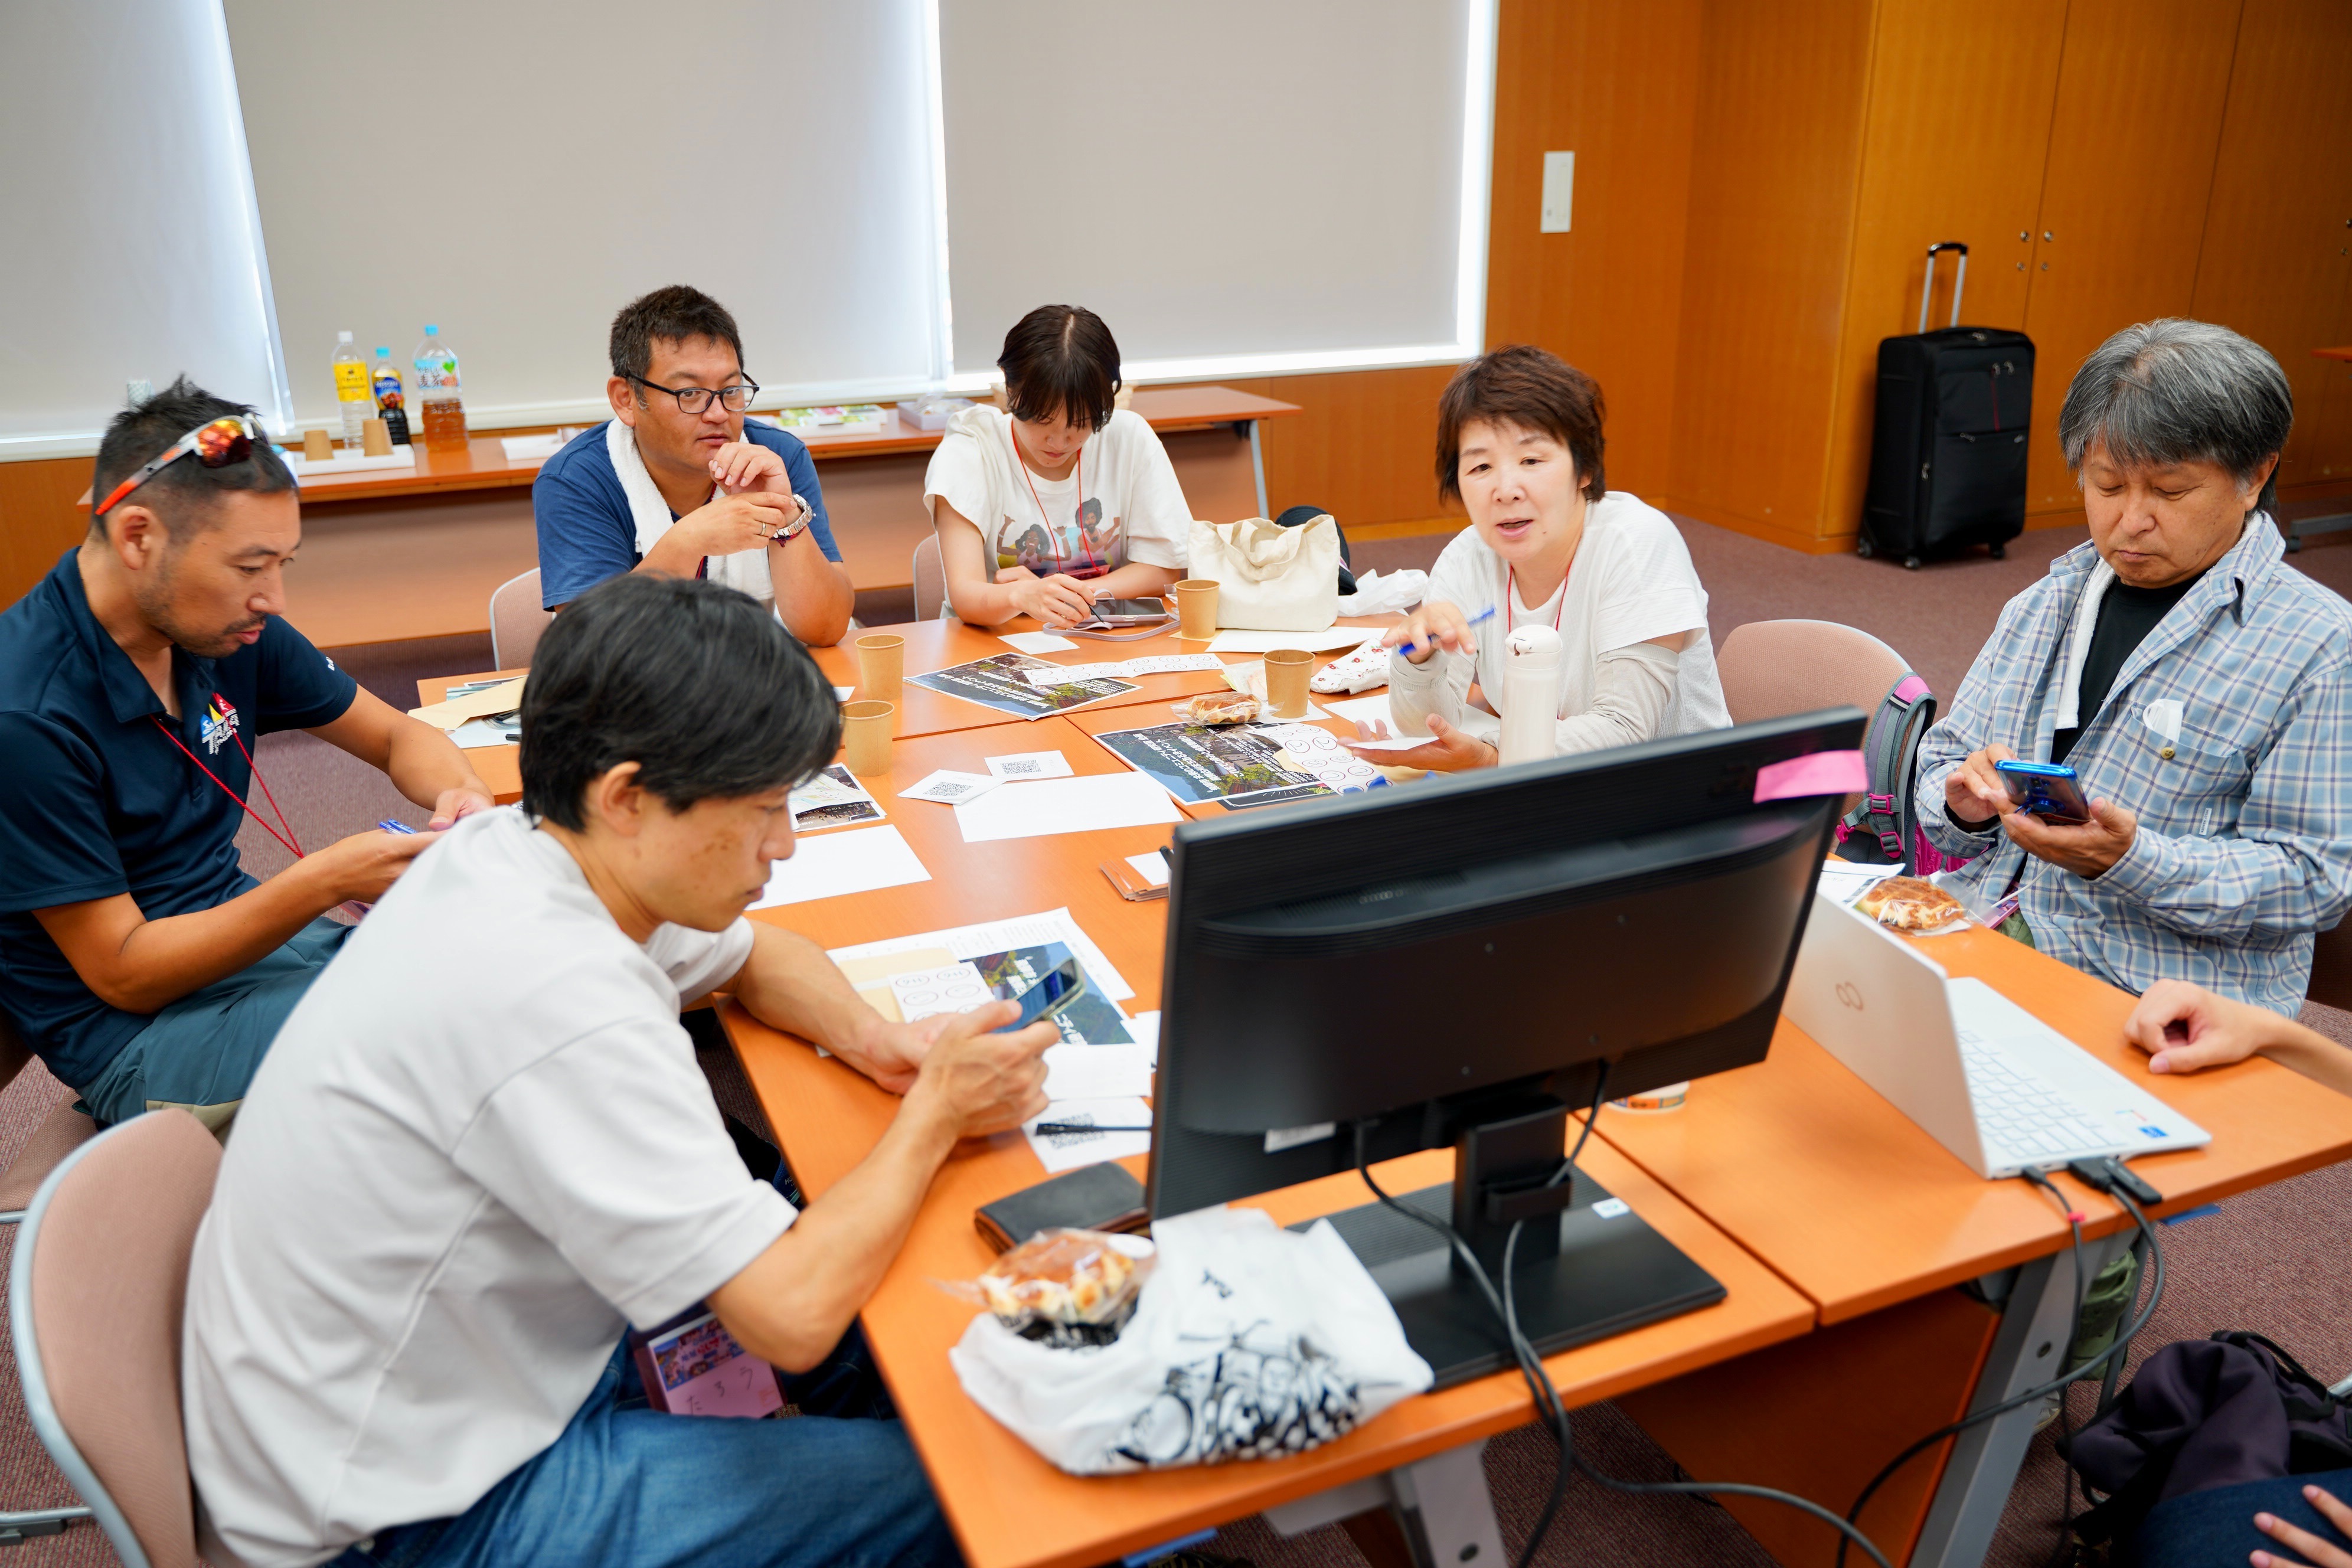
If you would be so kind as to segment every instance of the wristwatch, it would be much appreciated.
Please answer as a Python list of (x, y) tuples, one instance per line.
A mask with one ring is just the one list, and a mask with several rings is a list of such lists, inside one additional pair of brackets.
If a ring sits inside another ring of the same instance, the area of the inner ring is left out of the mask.
[(783, 527), (767, 534), (771, 542), (780, 543), (788, 542), (807, 528), (813, 519), (813, 507), (805, 500), (795, 493), (792, 498), (799, 510), (797, 518)]

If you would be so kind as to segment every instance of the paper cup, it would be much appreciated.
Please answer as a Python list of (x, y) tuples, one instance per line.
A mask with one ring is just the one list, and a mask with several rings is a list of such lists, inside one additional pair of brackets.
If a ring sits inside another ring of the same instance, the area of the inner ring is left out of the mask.
[(1183, 639), (1206, 640), (1213, 638), (1217, 631), (1218, 582), (1213, 579), (1187, 579), (1174, 584), (1171, 592), (1176, 601), (1180, 621), (1179, 637)]
[(893, 705), (900, 701), (904, 656), (904, 637), (888, 634), (859, 635), (854, 645), (858, 667), (857, 690), (859, 698)]
[(366, 419), (362, 424), (363, 442), (363, 454), (368, 457), (387, 457), (392, 455), (392, 446), (387, 421), (380, 417)]
[(844, 704), (843, 710), (845, 763), (851, 773), (858, 776), (874, 776), (887, 773), (891, 765), (893, 723), (897, 708), (891, 702), (862, 700)]
[(1306, 717), (1307, 707), (1308, 682), (1314, 656), (1306, 650), (1280, 649), (1266, 653), (1264, 660), (1270, 717), (1290, 721)]
[(322, 429), (306, 430), (303, 438), (305, 462), (327, 462), (332, 459), (332, 441), (328, 432)]

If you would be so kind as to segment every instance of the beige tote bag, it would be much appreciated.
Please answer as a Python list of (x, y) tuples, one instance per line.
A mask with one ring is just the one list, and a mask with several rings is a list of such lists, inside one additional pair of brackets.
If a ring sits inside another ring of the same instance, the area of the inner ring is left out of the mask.
[(1223, 525), (1193, 521), (1190, 539), (1190, 576), (1218, 581), (1218, 626), (1223, 628), (1270, 631), (1318, 631), (1333, 625), (1338, 606), (1338, 570), (1340, 561), (1338, 525), (1328, 513), (1289, 529), (1260, 517)]

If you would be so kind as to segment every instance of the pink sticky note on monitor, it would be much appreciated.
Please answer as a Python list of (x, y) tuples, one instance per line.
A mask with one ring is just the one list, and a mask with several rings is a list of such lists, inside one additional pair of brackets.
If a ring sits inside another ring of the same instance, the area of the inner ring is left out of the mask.
[(635, 1352), (650, 1404), (671, 1414), (758, 1418), (782, 1408), (782, 1399), (773, 1367), (745, 1351), (712, 1314), (705, 1314), (678, 1327), (648, 1336)]
[(1824, 795), (1840, 795), (1863, 792), (1868, 789), (1868, 773), (1863, 752), (1858, 750), (1820, 752), (1759, 768), (1753, 799), (1758, 802)]

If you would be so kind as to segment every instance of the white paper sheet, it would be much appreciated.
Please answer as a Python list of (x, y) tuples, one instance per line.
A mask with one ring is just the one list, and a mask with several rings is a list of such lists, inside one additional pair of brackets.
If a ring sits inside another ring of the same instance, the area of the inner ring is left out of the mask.
[(1135, 994), (1105, 954), (1076, 923), (1066, 906), (1051, 910), (830, 950), (829, 955), (838, 963), (905, 952), (943, 948), (960, 960), (1058, 942), (1066, 944), (1080, 960), (1092, 987), (1115, 1001), (1129, 1000)]
[(766, 889), (751, 908), (771, 908), (929, 880), (931, 876), (895, 826), (883, 826), (798, 839), (793, 856), (774, 865)]
[(448, 732), (451, 740), (461, 749), (474, 749), (509, 745), (516, 743), (508, 731), (491, 720), (472, 720)]
[(503, 454), (509, 462), (535, 460), (543, 461), (555, 456), (564, 443), (562, 437), (554, 432), (543, 435), (501, 437)]
[(1301, 632), (1271, 632), (1236, 629), (1219, 632), (1206, 650), (1211, 653), (1262, 654), (1281, 649), (1302, 649), (1315, 653), (1359, 647), (1374, 629), (1359, 626), (1333, 626), (1318, 631)]
[(1373, 752), (1388, 752), (1407, 750), (1433, 743), (1433, 737), (1428, 736), (1412, 737), (1394, 737), (1383, 740), (1346, 739), (1343, 743), (1360, 750)]
[(1224, 663), (1213, 653), (1193, 653), (1139, 657), (1127, 660), (1056, 666), (1025, 670), (1023, 675), (1033, 685), (1046, 687), (1076, 680), (1104, 679), (1131, 679), (1157, 674), (1221, 671)]
[(1849, 908), (1870, 888), (1885, 879), (1904, 873), (1900, 865), (1871, 865), (1832, 861), (1825, 863), (1817, 882), (1817, 891)]
[(1065, 1045), (1049, 1047), (1044, 1055), (1049, 1073), (1044, 1089), (1055, 1101), (1145, 1096), (1150, 1095), (1156, 1047), (1151, 1045)]
[(1394, 721), (1389, 704), (1389, 693), (1384, 691), (1373, 696), (1339, 700), (1326, 700), (1323, 705), (1329, 715), (1353, 722), (1377, 722), (1389, 725), (1393, 731)]
[(1184, 821), (1167, 791), (1150, 776), (1133, 772), (1012, 784), (954, 808), (963, 839), (968, 843), (1021, 838)]
[(992, 776), (1008, 780), (1034, 780), (1074, 776), (1074, 770), (1062, 752), (1057, 750), (1010, 754), (984, 759), (984, 766)]
[(1001, 635), (1000, 639), (1021, 652), (1035, 656), (1075, 648), (1077, 645), (1075, 641), (1048, 632), (1037, 631)]
[(1159, 1010), (1133, 1014), (1129, 1020), (1129, 1032), (1138, 1045), (1150, 1047), (1151, 1063), (1156, 1067), (1161, 1015)]
[(995, 775), (939, 769), (909, 788), (898, 792), (898, 798), (903, 801), (910, 799), (952, 805), (971, 800), (1004, 782)]
[(1080, 1122), (1112, 1127), (1150, 1126), (1152, 1111), (1139, 1098), (1071, 1100), (1051, 1104), (1044, 1114), (1024, 1127), (1024, 1136), (1050, 1174), (1150, 1152), (1150, 1131), (1038, 1134), (1033, 1129), (1040, 1122)]
[(1151, 887), (1166, 886), (1171, 879), (1171, 871), (1163, 853), (1155, 850), (1139, 855), (1126, 857), (1127, 861)]

